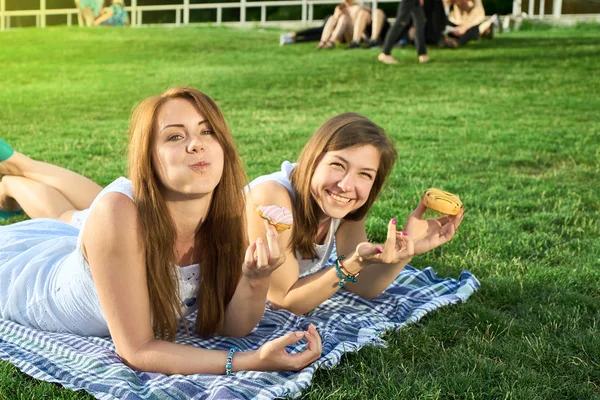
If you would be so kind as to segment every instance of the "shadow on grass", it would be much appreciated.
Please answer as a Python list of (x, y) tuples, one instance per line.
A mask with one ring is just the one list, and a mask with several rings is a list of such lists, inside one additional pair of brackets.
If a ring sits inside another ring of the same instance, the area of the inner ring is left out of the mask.
[(586, 46), (592, 45), (597, 46), (598, 44), (597, 38), (593, 37), (563, 37), (541, 38), (530, 38), (508, 37), (498, 37), (492, 40), (482, 40), (478, 42), (478, 46), (468, 45), (459, 50), (477, 50), (480, 48), (530, 48), (534, 49), (548, 48)]
[(501, 52), (494, 54), (463, 58), (450, 58), (442, 60), (445, 63), (463, 63), (468, 62), (485, 63), (497, 61), (503, 61), (507, 60), (511, 61), (533, 62), (543, 60), (556, 62), (557, 61), (566, 61), (574, 59), (581, 59), (596, 58), (600, 57), (600, 49), (596, 51), (580, 50), (576, 52), (570, 52), (566, 54), (560, 59), (556, 53), (541, 53), (517, 54)]

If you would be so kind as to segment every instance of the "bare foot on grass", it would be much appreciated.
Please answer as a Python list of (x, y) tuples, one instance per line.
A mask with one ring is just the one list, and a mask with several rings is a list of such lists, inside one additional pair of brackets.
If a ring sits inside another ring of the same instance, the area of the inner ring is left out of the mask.
[(384, 54), (385, 53), (380, 53), (378, 56), (378, 61), (382, 62), (382, 63), (390, 65), (397, 64), (398, 64), (398, 61), (390, 55)]

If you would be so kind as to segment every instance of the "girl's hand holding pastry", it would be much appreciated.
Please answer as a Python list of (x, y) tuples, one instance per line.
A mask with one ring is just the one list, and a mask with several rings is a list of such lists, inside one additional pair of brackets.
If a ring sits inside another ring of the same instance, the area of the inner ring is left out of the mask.
[(408, 217), (404, 229), (414, 240), (414, 255), (422, 254), (451, 240), (463, 219), (464, 213), (462, 209), (455, 216), (447, 215), (439, 218), (429, 219), (421, 219), (427, 208), (422, 199), (417, 207)]
[(242, 270), (244, 275), (248, 278), (253, 279), (259, 279), (268, 277), (276, 269), (284, 263), (285, 259), (285, 252), (280, 251), (279, 245), (277, 240), (278, 234), (276, 228), (265, 221), (266, 231), (266, 241), (261, 237), (257, 238), (256, 242), (249, 245), (246, 252), (245, 259)]

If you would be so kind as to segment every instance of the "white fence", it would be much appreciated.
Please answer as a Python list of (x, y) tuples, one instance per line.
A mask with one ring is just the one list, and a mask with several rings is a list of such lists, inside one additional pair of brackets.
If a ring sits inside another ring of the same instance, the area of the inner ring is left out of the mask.
[(579, 22), (592, 21), (600, 22), (600, 14), (562, 14), (562, 0), (552, 0), (551, 10), (546, 10), (546, 5), (544, 0), (529, 0), (527, 3), (527, 9), (523, 9), (524, 4), (524, 0), (513, 0), (513, 10), (512, 15), (516, 22), (517, 30), (522, 19), (546, 20), (554, 23), (558, 23), (568, 25)]
[[(258, 23), (262, 26), (273, 25), (280, 25), (292, 23), (307, 25), (314, 24), (314, 5), (332, 5), (340, 3), (340, 0), (296, 0), (252, 1), (243, 0), (231, 3), (216, 3), (190, 4), (190, 0), (181, 0), (182, 4), (142, 6), (137, 5), (137, 0), (131, 0), (131, 6), (127, 7), (131, 17), (131, 26), (138, 27), (142, 25), (144, 12), (159, 11), (175, 11), (175, 22), (167, 25), (175, 26), (188, 25), (190, 21), (190, 10), (216, 10), (216, 17), (215, 24), (220, 25), (224, 23), (222, 17), (223, 9), (240, 9), (240, 20), (229, 22), (237, 25), (252, 24)], [(47, 9), (45, 0), (39, 0), (39, 9), (6, 11), (6, 0), (0, 0), (0, 30), (11, 28), (11, 18), (16, 17), (33, 16), (36, 20), (36, 27), (46, 28), (46, 20), (48, 16), (62, 15), (66, 17), (66, 24), (71, 27), (77, 19), (78, 10), (74, 8), (64, 9)], [(522, 10), (523, 0), (513, 0), (513, 16), (520, 19), (525, 12), (528, 18), (557, 20), (564, 18), (583, 20), (587, 19), (600, 20), (600, 14), (580, 15), (562, 15), (562, 0), (552, 0), (552, 10), (545, 9), (545, 0), (528, 0), (528, 10)], [(281, 7), (301, 5), (301, 19), (296, 21), (267, 21), (267, 7)], [(260, 8), (260, 21), (248, 21), (246, 17), (247, 10), (252, 8)], [(400, 0), (361, 0), (360, 3), (369, 4), (374, 11), (380, 3), (394, 3)], [(551, 15), (545, 12), (551, 11)]]
[[(529, 0), (527, 14), (528, 18), (534, 18), (543, 19), (550, 17), (546, 13), (544, 0)], [(561, 19), (562, 4), (562, 0), (552, 0), (552, 12), (551, 17), (555, 19)], [(522, 0), (513, 0), (513, 15), (517, 16), (526, 11), (522, 9)], [(536, 10), (537, 9), (538, 13), (536, 18)], [(536, 8), (536, 1), (538, 3)]]
[[(182, 4), (137, 6), (137, 0), (131, 0), (131, 6), (125, 8), (130, 12), (131, 26), (138, 27), (142, 25), (144, 12), (155, 11), (175, 11), (175, 22), (167, 25), (179, 26), (190, 24), (190, 10), (216, 10), (216, 19), (214, 23), (218, 25), (223, 24), (222, 15), (223, 9), (240, 9), (240, 21), (232, 21), (236, 24), (258, 23), (263, 26), (293, 22), (300, 24), (313, 24), (314, 5), (332, 5), (339, 4), (341, 0), (289, 0), (267, 1), (252, 1), (242, 0), (230, 3), (214, 3), (190, 4), (190, 0), (182, 0)], [(0, 0), (0, 30), (11, 28), (11, 17), (34, 16), (36, 20), (36, 27), (46, 28), (46, 17), (52, 15), (66, 15), (66, 24), (71, 27), (77, 19), (78, 10), (74, 8), (70, 9), (47, 9), (45, 0), (40, 0), (40, 9), (7, 11), (5, 6), (6, 0)], [(301, 6), (301, 20), (295, 21), (267, 21), (267, 7), (281, 7), (284, 6)], [(246, 17), (247, 10), (251, 8), (260, 8), (260, 21), (248, 21)], [(391, 3), (398, 2), (398, 0), (374, 0), (369, 2), (373, 10), (377, 8), (377, 3)]]

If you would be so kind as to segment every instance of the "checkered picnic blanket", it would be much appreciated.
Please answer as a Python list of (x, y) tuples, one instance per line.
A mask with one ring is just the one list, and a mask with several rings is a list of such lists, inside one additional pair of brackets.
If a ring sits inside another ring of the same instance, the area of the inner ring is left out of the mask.
[[(110, 338), (80, 337), (75, 335), (50, 333), (26, 328), (10, 321), (0, 320), (0, 358), (11, 362), (25, 373), (39, 379), (60, 384), (75, 390), (85, 390), (100, 399), (267, 399), (282, 397), (296, 397), (309, 386), (317, 368), (330, 368), (338, 364), (344, 353), (353, 352), (368, 344), (384, 346), (385, 342), (379, 337), (384, 333), (417, 321), (426, 314), (440, 307), (465, 301), (480, 286), (478, 281), (470, 272), (463, 271), (458, 279), (439, 279), (431, 268), (420, 270), (407, 266), (382, 295), (372, 300), (365, 300), (345, 290), (341, 290), (311, 313), (304, 316), (296, 316), (284, 310), (275, 311), (268, 308), (258, 327), (247, 337), (240, 339), (221, 337), (206, 340), (187, 336), (183, 329), (176, 342), (205, 348), (228, 350), (232, 345), (244, 350), (256, 349), (263, 343), (290, 331), (306, 329), (311, 322), (316, 326), (322, 338), (323, 352), (319, 360), (299, 372), (238, 372), (231, 376), (219, 376), (198, 374), (186, 376), (139, 372), (134, 371), (121, 362)], [(289, 349), (293, 352), (301, 350), (304, 345), (298, 344)]]

